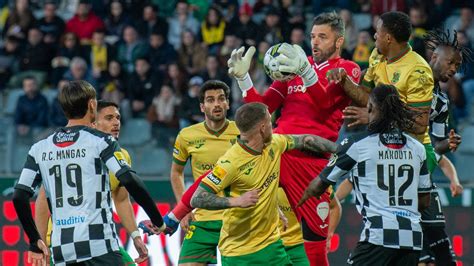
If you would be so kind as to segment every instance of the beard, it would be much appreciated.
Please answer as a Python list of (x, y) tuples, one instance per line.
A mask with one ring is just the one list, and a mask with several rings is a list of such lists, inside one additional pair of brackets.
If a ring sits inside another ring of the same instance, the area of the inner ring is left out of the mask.
[(319, 64), (329, 59), (336, 51), (336, 43), (334, 42), (333, 46), (332, 46), (328, 49), (326, 51), (316, 48), (316, 50), (320, 52), (320, 55), (318, 56), (314, 55), (314, 51), (313, 54), (313, 58), (315, 63)]

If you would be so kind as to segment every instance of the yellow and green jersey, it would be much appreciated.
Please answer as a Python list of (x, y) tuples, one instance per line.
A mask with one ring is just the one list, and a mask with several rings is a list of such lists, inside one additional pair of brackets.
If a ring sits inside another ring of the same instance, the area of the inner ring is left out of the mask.
[(283, 224), (284, 223), (280, 222), (280, 230), (281, 238), (283, 242), (284, 246), (292, 246), (304, 243), (300, 225), (294, 212), (289, 202), (283, 189), (279, 187), (278, 192), (278, 204), (280, 209), (284, 214), (288, 220), (288, 228), (283, 232)]
[[(203, 122), (184, 128), (179, 133), (176, 140), (173, 153), (173, 161), (177, 164), (184, 166), (189, 158), (191, 159), (191, 164), (194, 181), (207, 171), (212, 169), (217, 161), (236, 141), (237, 137), (240, 133), (234, 121), (226, 121), (224, 127), (217, 132), (212, 130)], [(212, 211), (201, 209), (197, 209), (195, 213), (195, 217), (197, 221), (203, 221), (222, 220), (222, 210)]]
[[(402, 101), (412, 107), (431, 107), (434, 84), (434, 80), (431, 68), (425, 60), (408, 46), (406, 50), (394, 58), (388, 59), (378, 54), (377, 49), (374, 49), (369, 60), (369, 66), (362, 82), (362, 84), (371, 88), (381, 84), (390, 84), (396, 87), (400, 95)], [(416, 135), (412, 135), (425, 145), (431, 143), (427, 128), (425, 134)]]
[[(110, 189), (111, 191), (115, 191), (119, 186), (120, 185), (120, 181), (117, 178), (114, 173), (110, 172), (109, 171), (110, 183)], [(50, 239), (52, 231), (52, 222), (51, 217), (48, 222), (48, 227), (47, 231), (46, 240), (48, 247), (50, 244)], [(132, 164), (130, 156), (128, 152), (128, 151), (123, 148), (121, 148), (122, 153), (124, 157), (124, 158), (130, 167), (131, 167)]]
[(248, 208), (232, 208), (224, 210), (222, 228), (219, 243), (219, 250), (223, 256), (241, 256), (257, 252), (280, 239), (277, 192), (279, 183), (281, 154), (294, 145), (293, 139), (285, 135), (273, 134), (271, 143), (260, 153), (253, 150), (239, 139), (236, 145), (232, 146), (217, 162), (215, 168), (202, 181), (200, 186), (213, 193), (224, 192), (226, 197), (237, 197), (251, 190), (259, 189), (259, 200), (255, 206)]

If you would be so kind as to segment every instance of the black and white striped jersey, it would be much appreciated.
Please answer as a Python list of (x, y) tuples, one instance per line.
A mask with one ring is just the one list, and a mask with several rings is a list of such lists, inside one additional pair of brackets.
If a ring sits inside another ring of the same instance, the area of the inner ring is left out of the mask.
[(440, 87), (439, 83), (436, 83), (433, 92), (433, 99), (430, 112), (430, 135), (438, 139), (444, 139), (448, 138), (448, 129), (449, 107), (449, 100), (448, 96)]
[(119, 249), (116, 230), (112, 217), (111, 195), (109, 177), (107, 173), (109, 170), (117, 175), (129, 169), (118, 144), (114, 138), (99, 131), (83, 126), (60, 128), (47, 138), (34, 144), (27, 155), (27, 159), (16, 188), (25, 190), (33, 193), (37, 186), (43, 183), (52, 215), (53, 229), (51, 239), (51, 247), (55, 266), (67, 263), (81, 262)]
[(422, 250), (422, 230), (420, 224), (420, 214), (418, 210), (418, 192), (430, 192), (431, 186), (426, 161), (425, 147), (417, 140), (399, 131), (387, 134), (358, 135), (342, 141), (337, 153), (333, 155), (327, 166), (320, 175), (321, 180), (334, 184), (342, 176), (347, 173), (354, 187), (356, 198), (356, 203), (359, 213), (363, 216), (364, 228), (361, 234), (360, 241), (365, 241), (389, 248), (401, 249)]

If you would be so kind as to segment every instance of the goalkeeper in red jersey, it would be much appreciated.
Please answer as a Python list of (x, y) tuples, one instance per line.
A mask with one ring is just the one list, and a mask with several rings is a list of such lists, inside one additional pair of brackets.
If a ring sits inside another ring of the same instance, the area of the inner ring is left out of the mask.
[[(314, 20), (311, 35), (312, 56), (307, 57), (301, 47), (294, 45), (282, 45), (278, 51), (282, 56), (276, 57), (280, 64), (280, 71), (298, 74), (295, 78), (287, 82), (273, 82), (264, 95), (260, 95), (254, 87), (248, 72), (255, 47), (250, 47), (244, 56), (244, 48), (234, 50), (228, 63), (230, 75), (236, 78), (243, 95), (245, 102), (262, 102), (269, 106), (269, 111), (273, 112), (281, 107), (281, 116), (277, 121), (277, 126), (273, 132), (283, 134), (314, 134), (333, 141), (337, 140), (339, 131), (343, 121), (342, 110), (351, 103), (341, 86), (333, 83), (329, 84), (326, 77), (333, 69), (344, 68), (352, 80), (358, 84), (360, 77), (360, 67), (353, 62), (342, 59), (340, 55), (344, 41), (345, 26), (341, 18), (335, 12), (319, 14)], [(326, 241), (331, 238), (333, 232), (328, 233), (329, 221), (330, 194), (326, 193), (319, 200), (313, 197), (310, 201), (301, 207), (296, 209), (296, 213), (301, 223), (306, 252), (312, 265), (328, 265), (326, 246)], [(280, 182), (292, 206), (296, 206), (306, 187), (312, 179), (318, 175), (328, 162), (329, 154), (325, 154), (321, 159), (304, 152), (295, 150), (283, 154), (281, 162), (281, 178)]]

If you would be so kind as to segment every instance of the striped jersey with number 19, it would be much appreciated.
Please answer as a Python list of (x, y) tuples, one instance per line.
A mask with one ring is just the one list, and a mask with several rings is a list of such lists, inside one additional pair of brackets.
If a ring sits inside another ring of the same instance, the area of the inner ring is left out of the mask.
[(43, 183), (52, 215), (53, 231), (51, 238), (52, 255), (55, 265), (64, 265), (68, 263), (76, 263), (119, 250), (116, 230), (112, 218), (110, 183), (106, 168), (117, 175), (129, 169), (119, 146), (114, 138), (102, 132), (83, 126), (73, 126), (75, 127), (60, 128), (47, 138), (38, 142), (31, 147), (23, 170), (16, 188), (25, 190), (32, 193), (37, 186)]
[(422, 230), (420, 224), (420, 214), (418, 210), (418, 193), (430, 192), (431, 184), (428, 172), (424, 147), (420, 142), (406, 134), (399, 132), (394, 132), (383, 134), (374, 134), (367, 136), (362, 135), (343, 140), (337, 152), (331, 159), (327, 166), (320, 175), (321, 180), (333, 184), (343, 175), (348, 172), (356, 194), (356, 203), (359, 213), (363, 216), (364, 228), (361, 234), (360, 241), (395, 249), (402, 249), (421, 250), (422, 244)]

